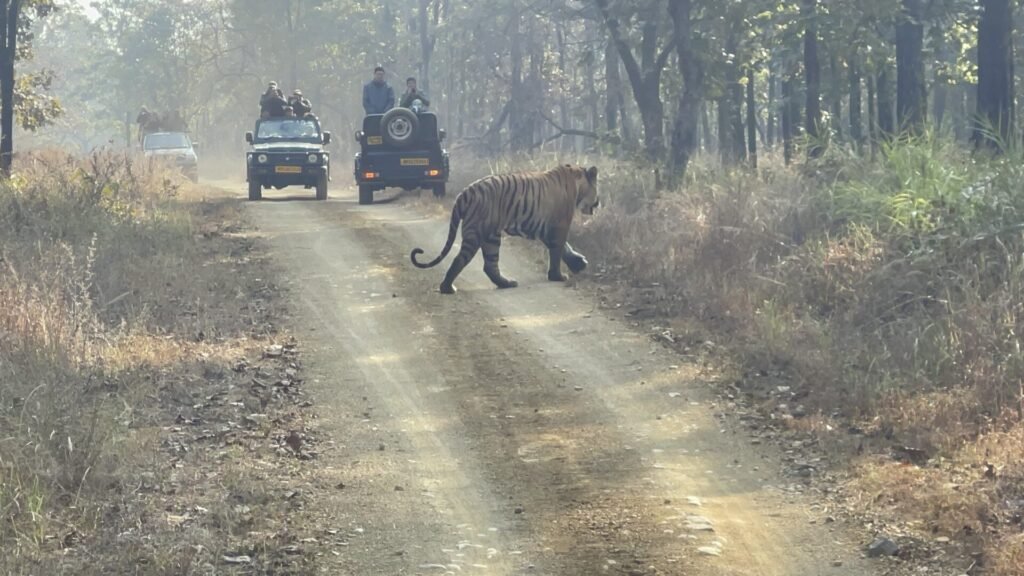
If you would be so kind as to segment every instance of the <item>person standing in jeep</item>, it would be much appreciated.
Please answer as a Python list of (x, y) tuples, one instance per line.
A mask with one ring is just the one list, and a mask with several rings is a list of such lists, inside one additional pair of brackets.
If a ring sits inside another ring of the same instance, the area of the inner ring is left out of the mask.
[(304, 97), (300, 89), (295, 89), (288, 100), (289, 105), (291, 106), (295, 115), (300, 118), (312, 113), (312, 107), (310, 101), (305, 97)]
[(416, 78), (410, 77), (406, 80), (407, 90), (401, 98), (400, 107), (406, 108), (410, 108), (413, 102), (417, 99), (421, 101), (423, 107), (426, 108), (430, 106), (430, 102), (423, 91), (418, 90)]
[(394, 91), (391, 86), (387, 84), (384, 78), (385, 74), (383, 67), (379, 66), (374, 69), (374, 79), (364, 85), (363, 92), (363, 102), (364, 110), (367, 115), (376, 114), (383, 114), (395, 106), (395, 98)]
[(280, 117), (285, 116), (285, 108), (289, 105), (287, 100), (284, 97), (276, 82), (270, 82), (265, 93), (261, 95), (260, 102), (261, 113), (260, 114), (261, 118)]

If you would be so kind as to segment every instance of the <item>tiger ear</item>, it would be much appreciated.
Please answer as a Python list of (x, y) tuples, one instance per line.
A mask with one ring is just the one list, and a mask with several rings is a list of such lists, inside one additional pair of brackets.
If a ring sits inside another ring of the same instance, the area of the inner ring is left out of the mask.
[(588, 180), (592, 183), (596, 181), (598, 170), (596, 166), (593, 166), (586, 170), (586, 175)]

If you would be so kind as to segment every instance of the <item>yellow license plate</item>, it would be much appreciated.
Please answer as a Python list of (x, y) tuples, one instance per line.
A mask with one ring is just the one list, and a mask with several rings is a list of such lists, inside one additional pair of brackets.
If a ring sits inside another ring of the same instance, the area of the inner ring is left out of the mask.
[(293, 174), (302, 172), (302, 168), (298, 166), (278, 166), (274, 168), (276, 173), (280, 173)]
[(429, 165), (429, 158), (402, 158), (400, 161), (400, 165), (405, 166), (425, 166)]
[(367, 145), (380, 145), (383, 143), (382, 136), (368, 136), (367, 139)]

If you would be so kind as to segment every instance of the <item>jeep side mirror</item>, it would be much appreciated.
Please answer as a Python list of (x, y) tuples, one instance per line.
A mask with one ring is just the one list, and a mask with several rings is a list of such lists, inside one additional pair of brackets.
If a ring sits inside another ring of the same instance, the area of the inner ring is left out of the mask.
[(361, 130), (355, 132), (354, 137), (354, 138), (356, 142), (361, 142), (364, 132)]
[(252, 144), (253, 142), (253, 133), (250, 131), (245, 133), (245, 139), (247, 143)]
[(330, 143), (331, 141), (331, 133), (329, 132), (324, 132), (323, 135), (323, 144), (326, 145)]
[(440, 129), (439, 132), (439, 141), (444, 141), (445, 139), (447, 134), (445, 129)]
[(198, 142), (192, 142), (192, 147), (194, 150), (198, 150), (200, 147), (200, 143)]

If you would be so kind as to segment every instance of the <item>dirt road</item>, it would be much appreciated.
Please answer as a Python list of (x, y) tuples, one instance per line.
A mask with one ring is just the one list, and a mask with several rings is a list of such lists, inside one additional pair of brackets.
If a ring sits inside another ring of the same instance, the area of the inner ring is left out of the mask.
[(448, 225), (400, 203), (359, 207), (351, 191), (334, 190), (328, 203), (298, 200), (252, 204), (247, 208), (271, 252), (287, 272), (296, 315), (294, 328), (304, 345), (309, 388), (320, 406), (320, 428), (330, 445), (320, 455), (317, 512), (327, 536), (326, 573), (359, 575), (396, 574), (691, 575), (865, 575), (875, 573), (875, 561), (861, 560), (860, 545), (820, 510), (783, 488), (794, 480), (777, 477), (778, 456), (719, 423), (712, 394), (696, 369), (597, 309), (594, 302), (570, 287), (545, 281), (541, 246), (506, 240), (502, 255), (502, 271), (521, 282), (516, 290), (495, 291), (476, 260), (458, 281), (459, 294), (445, 297), (436, 290), (449, 261), (428, 272), (412, 268), (407, 255), (418, 245), (432, 258), (442, 245)]

